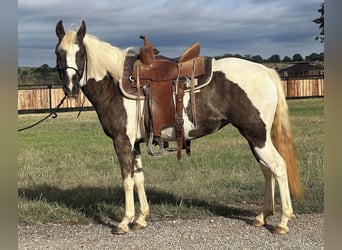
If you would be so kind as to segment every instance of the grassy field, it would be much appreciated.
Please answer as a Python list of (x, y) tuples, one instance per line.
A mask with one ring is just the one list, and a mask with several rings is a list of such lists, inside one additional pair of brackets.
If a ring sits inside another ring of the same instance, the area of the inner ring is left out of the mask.
[[(124, 198), (119, 165), (110, 139), (105, 136), (94, 112), (83, 112), (78, 119), (76, 113), (60, 113), (57, 119), (49, 119), (36, 127), (18, 134), (18, 204), (19, 224), (60, 223), (96, 223), (112, 219), (118, 221), (123, 217)], [(245, 215), (253, 215), (261, 209), (263, 201), (264, 179), (259, 166), (253, 157), (246, 142), (233, 126), (228, 126), (216, 133), (192, 142), (192, 157), (187, 157), (184, 153), (181, 161), (177, 161), (175, 153), (167, 153), (161, 157), (153, 157), (146, 154), (146, 147), (142, 146), (147, 194), (151, 209), (149, 220), (158, 220), (180, 218), (203, 218), (217, 215), (231, 217)], [(299, 203), (295, 201), (293, 205), (296, 213), (323, 212), (324, 189), (323, 178), (323, 151), (324, 99), (303, 99), (301, 100), (289, 100), (290, 114), (297, 150), (300, 173), (306, 199)], [(32, 124), (45, 115), (19, 115), (18, 120), (18, 128)], [(276, 197), (277, 211), (280, 211), (280, 198), (276, 187)]]

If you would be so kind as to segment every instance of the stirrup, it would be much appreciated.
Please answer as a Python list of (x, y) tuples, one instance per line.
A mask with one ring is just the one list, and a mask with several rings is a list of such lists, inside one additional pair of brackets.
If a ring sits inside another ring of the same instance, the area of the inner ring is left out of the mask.
[[(164, 151), (163, 144), (163, 140), (159, 137), (155, 137), (154, 139), (153, 132), (151, 132), (148, 141), (147, 150), (148, 154), (152, 155), (153, 156), (159, 156), (163, 154), (163, 149)], [(156, 152), (154, 152), (152, 148), (153, 142), (154, 141), (155, 141), (159, 147), (159, 150)]]

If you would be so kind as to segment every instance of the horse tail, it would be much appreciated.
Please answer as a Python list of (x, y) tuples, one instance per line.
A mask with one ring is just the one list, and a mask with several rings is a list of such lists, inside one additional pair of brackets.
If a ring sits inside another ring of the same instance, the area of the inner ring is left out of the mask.
[(296, 155), (296, 149), (292, 137), (292, 133), (289, 120), (288, 107), (282, 85), (281, 81), (278, 74), (274, 70), (270, 70), (270, 75), (273, 80), (276, 84), (278, 97), (278, 101), (277, 105), (274, 119), (271, 131), (272, 141), (274, 145), (286, 163), (288, 180), (289, 186), (291, 193), (295, 199), (299, 200), (303, 198), (303, 193), (300, 179), (298, 171)]

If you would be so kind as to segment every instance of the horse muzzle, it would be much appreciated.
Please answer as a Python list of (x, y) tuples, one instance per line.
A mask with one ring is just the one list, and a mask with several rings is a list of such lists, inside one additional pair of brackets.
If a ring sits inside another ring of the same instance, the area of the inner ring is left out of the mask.
[(69, 99), (76, 99), (78, 95), (79, 91), (79, 89), (78, 85), (73, 84), (69, 84), (69, 85), (67, 88), (64, 84), (63, 87), (63, 89), (66, 97)]

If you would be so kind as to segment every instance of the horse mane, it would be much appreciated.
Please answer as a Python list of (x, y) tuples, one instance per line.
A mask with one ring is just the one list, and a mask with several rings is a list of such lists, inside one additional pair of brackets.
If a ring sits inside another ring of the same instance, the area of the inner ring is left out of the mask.
[[(83, 40), (84, 45), (86, 49), (87, 57), (87, 63), (88, 77), (91, 77), (98, 81), (102, 79), (109, 72), (116, 80), (121, 81), (122, 77), (124, 61), (127, 53), (131, 48), (129, 48), (122, 50), (106, 42), (101, 40), (95, 36), (88, 34), (86, 34)], [(61, 48), (66, 48), (70, 46), (76, 42), (76, 31), (70, 29), (65, 35), (60, 45)]]

